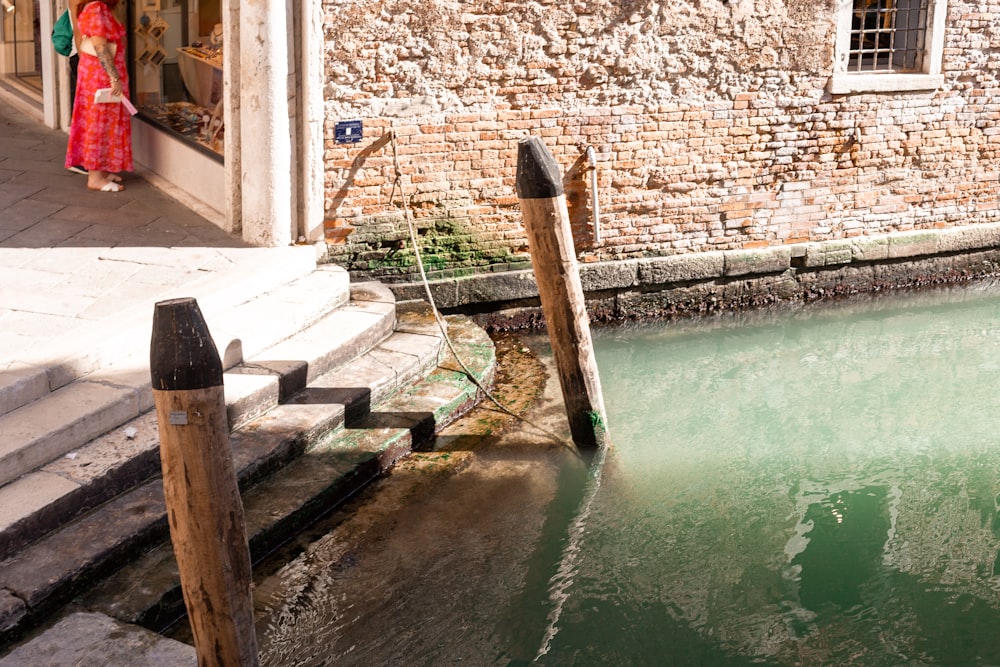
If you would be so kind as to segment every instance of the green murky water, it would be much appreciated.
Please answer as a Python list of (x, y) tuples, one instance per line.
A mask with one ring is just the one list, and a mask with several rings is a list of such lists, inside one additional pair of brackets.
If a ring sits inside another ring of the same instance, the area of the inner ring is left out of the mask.
[(332, 534), (288, 568), (274, 587), (277, 612), (264, 639), (266, 665), (481, 665), (774, 666), (1000, 665), (1000, 409), (1000, 290), (980, 287), (773, 313), (759, 313), (593, 332), (614, 446), (597, 483), (567, 457), (532, 456), (530, 448), (480, 455), (469, 471), (388, 513), (392, 521), (375, 545), (348, 547)]
[(1000, 516), (1000, 410), (1000, 298), (985, 289), (946, 292), (780, 315), (757, 315), (626, 331), (597, 332), (596, 347), (617, 453), (596, 498), (578, 570), (546, 663), (684, 665), (981, 665), (1000, 664)]

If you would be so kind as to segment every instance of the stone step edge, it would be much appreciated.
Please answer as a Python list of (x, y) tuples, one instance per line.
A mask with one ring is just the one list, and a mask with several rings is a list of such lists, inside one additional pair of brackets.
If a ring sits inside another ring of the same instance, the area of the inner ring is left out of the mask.
[[(392, 333), (397, 325), (395, 299), (385, 286), (376, 285), (351, 287), (351, 300), (306, 327), (251, 358), (229, 368), (224, 374), (227, 391), (227, 415), (231, 428), (237, 428), (266, 412), (301, 390), (318, 377), (362, 354)], [(351, 319), (361, 320), (353, 324), (353, 331)]]
[[(481, 398), (478, 386), (469, 381), (463, 372), (438, 365), (427, 377), (379, 402), (369, 431), (359, 426), (338, 430), (336, 437), (319, 438), (306, 456), (296, 458), (245, 492), (248, 526), (265, 516), (271, 523), (252, 533), (255, 563), (304, 525), (323, 516), (378, 476), (417, 445), (429, 442), (437, 431), (475, 405)], [(0, 652), (93, 582), (99, 582), (87, 595), (98, 600), (109, 588), (137, 601), (135, 586), (120, 587), (120, 580), (129, 578), (133, 571), (165, 549), (172, 559), (166, 528), (161, 480), (157, 478), (121, 498), (121, 516), (139, 517), (132, 544), (115, 543), (91, 556), (84, 570), (63, 571), (61, 575), (39, 579), (34, 589), (15, 595), (8, 585), (0, 589)], [(318, 478), (325, 490), (311, 491), (285, 511), (276, 513), (274, 498), (264, 492), (282, 479), (294, 479), (289, 488), (306, 490), (302, 479), (313, 465), (320, 467)], [(467, 319), (461, 326), (474, 327), (481, 336), (480, 347), (490, 349), (490, 354), (479, 354), (479, 363), (470, 365), (480, 384), (490, 385), (495, 367), (495, 352), (486, 333)], [(154, 603), (130, 614), (135, 618), (142, 617), (155, 624), (172, 605), (171, 598), (179, 599), (179, 592), (173, 584), (157, 594)], [(381, 424), (386, 410), (396, 407), (409, 414), (419, 407), (426, 408), (406, 426)], [(89, 514), (92, 526), (117, 525), (108, 514), (111, 503)], [(434, 383), (461, 388), (446, 399), (427, 398)], [(28, 554), (21, 567), (34, 573), (39, 563)], [(41, 545), (39, 554), (59, 553), (49, 545)], [(461, 354), (469, 346), (455, 343)], [(83, 603), (100, 608), (101, 602)], [(331, 476), (333, 469), (340, 469), (342, 473)]]
[[(346, 291), (358, 297), (341, 305), (339, 298), (329, 303), (334, 308), (311, 315), (308, 326), (276, 340), (271, 336), (271, 345), (265, 349), (254, 346), (253, 357), (227, 372), (227, 403), (231, 424), (238, 425), (262, 413), (277, 403), (282, 392), (286, 395), (336, 364), (344, 362), (346, 353), (357, 354), (366, 346), (390, 333), (395, 322), (394, 299), (387, 288), (364, 284)], [(59, 410), (59, 414), (75, 416), (19, 445), (6, 442), (0, 460), (0, 484), (7, 484), (111, 431), (136, 418), (153, 406), (147, 360), (142, 369), (119, 372), (112, 366), (75, 381), (8, 415), (0, 415), (0, 426), (23, 418), (35, 423), (45, 423), (40, 419), (31, 419), (31, 414), (67, 402), (75, 406)], [(333, 318), (349, 319), (350, 312), (371, 314), (367, 328), (358, 329), (354, 338), (336, 346), (325, 345), (317, 330), (325, 324), (337, 331), (338, 327)], [(267, 364), (268, 359), (281, 359), (283, 350), (296, 341), (305, 341), (307, 345), (296, 345), (296, 352), (304, 352), (297, 366)], [(244, 373), (249, 366), (254, 366), (253, 376)], [(79, 405), (89, 406), (80, 412)], [(304, 367), (308, 373), (299, 372)]]
[[(152, 314), (148, 306), (137, 306), (109, 318), (103, 318), (83, 326), (65, 339), (56, 339), (33, 351), (27, 356), (4, 360), (5, 367), (0, 368), (0, 416), (31, 402), (101, 367), (105, 356), (115, 348), (115, 341), (123, 340), (129, 332), (147, 330)], [(267, 293), (283, 285), (306, 276), (317, 268), (315, 248), (302, 246), (284, 248), (254, 249), (247, 258), (234, 263), (234, 270), (224, 275), (213, 275), (182, 288), (187, 295), (197, 297), (201, 307), (218, 308), (227, 303), (242, 303), (256, 295)], [(87, 350), (70, 358), (65, 355), (67, 350)], [(118, 334), (109, 337), (109, 322), (117, 323), (113, 328)], [(240, 280), (233, 281), (232, 273), (240, 273)], [(157, 297), (168, 298), (165, 291)], [(262, 264), (268, 269), (261, 271)]]
[[(4, 558), (55, 528), (55, 521), (73, 518), (136, 485), (137, 481), (157, 474), (159, 470), (159, 440), (155, 411), (148, 410), (122, 426), (93, 440), (67, 457), (58, 458), (16, 481), (0, 488), (0, 506), (19, 509), (24, 513), (0, 529), (0, 558)], [(392, 339), (408, 335), (425, 335), (434, 340), (421, 356), (402, 360), (400, 364), (382, 384), (379, 400), (407, 380), (420, 374), (431, 364), (436, 362), (441, 346), (438, 331), (419, 327), (404, 320), (397, 323), (394, 307), (390, 317), (386, 316), (354, 347), (341, 346), (325, 354), (324, 373), (349, 370), (351, 364), (386, 345), (392, 346)], [(277, 396), (281, 377), (271, 377), (267, 384), (258, 383), (258, 388), (272, 398)], [(240, 439), (240, 428), (233, 428), (233, 438)], [(386, 328), (387, 322), (397, 326), (398, 332)], [(229, 403), (229, 377), (227, 373), (226, 394)], [(267, 410), (278, 408), (276, 401)], [(366, 293), (359, 292), (359, 298), (366, 298)], [(45, 495), (39, 495), (39, 489), (47, 491)], [(310, 374), (310, 383), (317, 378)]]
[(108, 667), (129, 665), (184, 667), (197, 667), (198, 661), (194, 647), (134, 625), (124, 624), (100, 613), (74, 612), (68, 614), (38, 637), (18, 647), (11, 653), (0, 659), (0, 666), (9, 667), (68, 665), (92, 665), (98, 660)]

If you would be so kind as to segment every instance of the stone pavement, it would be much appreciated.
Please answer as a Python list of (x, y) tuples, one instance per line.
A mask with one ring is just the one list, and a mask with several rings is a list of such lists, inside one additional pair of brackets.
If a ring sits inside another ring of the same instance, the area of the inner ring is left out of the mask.
[(186, 289), (213, 279), (243, 280), (273, 268), (305, 274), (315, 265), (315, 252), (310, 248), (253, 249), (134, 174), (123, 174), (126, 190), (120, 193), (96, 193), (86, 189), (86, 177), (63, 168), (67, 135), (49, 129), (0, 104), (0, 369), (14, 360), (37, 362), (42, 350), (64, 350), (72, 344), (73, 334), (86, 326), (104, 322), (113, 327), (116, 319), (143, 309), (150, 319), (155, 300), (188, 295)]

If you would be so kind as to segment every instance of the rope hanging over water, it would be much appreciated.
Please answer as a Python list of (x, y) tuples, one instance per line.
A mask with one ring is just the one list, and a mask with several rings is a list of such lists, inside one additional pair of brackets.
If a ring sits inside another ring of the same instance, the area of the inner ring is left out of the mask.
[[(551, 650), (552, 642), (559, 630), (559, 622), (572, 585), (575, 579), (587, 522), (592, 512), (594, 500), (600, 488), (608, 447), (602, 439), (589, 466), (590, 474), (583, 499), (572, 523), (569, 527), (566, 546), (562, 553), (557, 570), (549, 583), (549, 597), (552, 607), (547, 617), (547, 625), (534, 661), (538, 661)], [(487, 398), (503, 412), (534, 428), (570, 450), (579, 460), (585, 460), (573, 442), (535, 423), (504, 405), (478, 380), (458, 354), (447, 332), (447, 326), (435, 303), (423, 264), (409, 200), (402, 189), (402, 173), (399, 164), (395, 131), (390, 130), (394, 175), (389, 201), (391, 205), (398, 190), (402, 203), (415, 258), (427, 299), (439, 328), (451, 352), (467, 377)], [(600, 420), (602, 415), (591, 413), (590, 418)], [(603, 428), (604, 424), (593, 424)]]
[(394, 130), (389, 131), (394, 171), (394, 178), (389, 200), (391, 206), (398, 191), (402, 204), (412, 247), (427, 300), (431, 307), (436, 322), (452, 354), (467, 377), (491, 403), (504, 413), (517, 419), (572, 451), (577, 458), (582, 458), (574, 443), (567, 439), (517, 413), (502, 403), (480, 381), (473, 373), (459, 355), (447, 331), (447, 324), (436, 306), (423, 264), (409, 199), (404, 192), (402, 186), (402, 174), (398, 157), (396, 135)]

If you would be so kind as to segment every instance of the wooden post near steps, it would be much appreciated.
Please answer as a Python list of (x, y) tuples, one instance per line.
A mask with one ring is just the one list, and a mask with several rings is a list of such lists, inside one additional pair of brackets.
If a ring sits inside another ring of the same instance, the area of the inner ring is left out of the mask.
[(195, 299), (184, 298), (158, 302), (155, 306), (151, 340), (150, 365), (153, 393), (159, 430), (164, 489), (170, 531), (181, 580), (183, 594), (195, 642), (199, 667), (255, 667), (259, 664), (254, 630), (251, 585), (251, 568), (244, 514), (230, 448), (221, 359)]
[(577, 265), (565, 194), (557, 162), (539, 137), (529, 137), (519, 142), (516, 181), (516, 188), (527, 233), (533, 268), (548, 332), (560, 380), (573, 440), (580, 449), (596, 449), (607, 444), (606, 415), (582, 288)]

